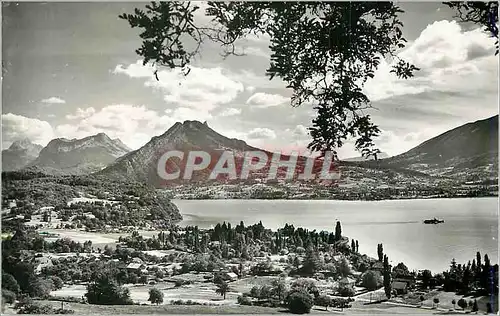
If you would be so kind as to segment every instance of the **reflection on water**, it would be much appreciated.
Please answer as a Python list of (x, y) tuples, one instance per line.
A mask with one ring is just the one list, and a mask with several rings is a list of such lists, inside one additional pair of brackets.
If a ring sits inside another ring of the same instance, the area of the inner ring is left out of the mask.
[[(247, 200), (174, 200), (184, 218), (180, 225), (196, 225), (202, 228), (209, 228), (225, 221), (235, 225), (243, 221), (247, 226), (261, 221), (267, 227), (273, 229), (281, 227), (286, 223), (311, 229), (333, 231), (336, 219), (341, 221), (344, 235), (359, 240), (360, 252), (376, 257), (377, 243), (383, 243), (385, 252), (393, 262), (402, 261), (412, 269), (428, 268), (434, 271), (440, 271), (447, 269), (452, 258), (456, 259), (458, 263), (464, 263), (475, 258), (476, 252), (487, 253), (493, 262), (498, 259), (498, 200), (494, 198), (483, 198), (467, 199), (444, 199), (373, 201), (339, 201)], [(434, 218), (445, 219), (444, 223), (433, 225), (423, 224), (423, 219)]]

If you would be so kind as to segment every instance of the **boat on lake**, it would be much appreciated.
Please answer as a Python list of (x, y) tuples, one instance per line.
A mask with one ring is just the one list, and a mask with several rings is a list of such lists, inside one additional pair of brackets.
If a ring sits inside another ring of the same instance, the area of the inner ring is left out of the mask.
[(435, 224), (444, 223), (444, 220), (436, 219), (438, 218), (434, 218), (432, 219), (428, 219), (424, 220), (424, 224)]

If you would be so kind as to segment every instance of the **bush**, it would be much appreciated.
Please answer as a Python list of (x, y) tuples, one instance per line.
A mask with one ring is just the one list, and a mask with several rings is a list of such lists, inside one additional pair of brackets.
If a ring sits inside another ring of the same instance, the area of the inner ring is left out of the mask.
[(340, 296), (347, 297), (351, 297), (355, 295), (355, 291), (353, 287), (348, 285), (346, 286), (340, 286), (338, 289), (338, 293), (339, 291)]
[(290, 312), (296, 314), (300, 314), (309, 313), (313, 305), (313, 297), (304, 291), (293, 291), (288, 295), (287, 300), (288, 308)]
[(10, 274), (2, 272), (2, 277), (1, 281), (2, 289), (5, 289), (15, 293), (19, 293), (20, 292), (20, 288), (18, 283), (14, 277)]
[(382, 278), (380, 272), (370, 270), (363, 274), (362, 283), (362, 284), (366, 289), (371, 290), (375, 290), (381, 287), (382, 283)]
[(45, 299), (49, 296), (51, 291), (54, 287), (53, 281), (49, 279), (45, 279), (39, 278), (32, 281), (29, 287), (29, 292), (32, 297), (37, 297)]
[(163, 299), (164, 295), (161, 291), (155, 288), (153, 288), (149, 290), (149, 297), (148, 301), (149, 301), (153, 304), (159, 305), (159, 304), (163, 303)]
[(323, 295), (319, 295), (315, 300), (315, 304), (319, 306), (325, 307), (325, 310), (328, 310), (328, 307), (331, 306), (332, 306), (332, 300), (329, 296)]
[(9, 290), (3, 289), (2, 290), (2, 301), (9, 304), (13, 304), (15, 302), (16, 298), (16, 293), (13, 292)]
[(349, 303), (355, 300), (351, 299), (337, 298), (333, 300), (332, 301), (332, 305), (335, 307), (341, 308), (342, 310), (345, 308), (350, 308), (351, 306)]
[(117, 284), (116, 280), (111, 279), (108, 277), (102, 277), (91, 283), (87, 287), (87, 292), (85, 295), (87, 299), (90, 304), (111, 305), (128, 305), (132, 304), (132, 300), (130, 298), (130, 293), (127, 288), (123, 288)]
[(250, 292), (250, 296), (254, 297), (255, 298), (259, 299), (261, 295), (260, 292), (260, 288), (259, 286), (256, 286), (252, 287), (252, 288)]
[(237, 300), (238, 302), (238, 304), (242, 305), (246, 305), (250, 306), (253, 305), (251, 298), (247, 296), (238, 296)]
[(54, 290), (57, 290), (62, 288), (64, 284), (62, 279), (56, 276), (52, 276), (51, 278), (53, 285)]
[(33, 302), (30, 298), (23, 297), (19, 301), (14, 308), (18, 310), (18, 314), (73, 314), (74, 312), (73, 310), (63, 309), (54, 309), (51, 305), (45, 304), (41, 304)]
[(461, 298), (458, 302), (457, 305), (463, 309), (465, 309), (467, 307), (467, 303), (465, 299)]

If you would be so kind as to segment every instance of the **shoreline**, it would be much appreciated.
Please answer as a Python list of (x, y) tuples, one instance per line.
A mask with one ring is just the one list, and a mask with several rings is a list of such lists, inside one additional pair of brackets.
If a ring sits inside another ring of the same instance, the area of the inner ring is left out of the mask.
[(459, 199), (467, 199), (490, 198), (495, 198), (499, 199), (499, 195), (497, 194), (495, 195), (473, 196), (452, 196), (446, 197), (440, 196), (436, 197), (432, 196), (426, 197), (425, 196), (415, 197), (390, 198), (378, 199), (346, 199), (324, 198), (261, 198), (243, 197), (239, 198), (235, 197), (227, 198), (184, 198), (174, 197), (169, 200), (174, 202), (179, 200), (186, 201), (228, 201), (233, 200), (237, 201), (244, 200), (272, 201), (334, 201), (357, 202), (376, 202), (397, 201), (420, 200), (436, 200)]

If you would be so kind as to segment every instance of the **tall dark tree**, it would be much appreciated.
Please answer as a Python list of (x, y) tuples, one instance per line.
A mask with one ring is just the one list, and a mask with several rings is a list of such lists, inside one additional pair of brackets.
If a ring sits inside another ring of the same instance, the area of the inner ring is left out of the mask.
[(342, 230), (340, 221), (338, 221), (336, 222), (335, 233), (335, 240), (337, 241), (341, 240), (342, 234)]
[(355, 240), (352, 240), (351, 243), (351, 250), (352, 252), (356, 252), (356, 247)]
[(487, 293), (490, 293), (491, 291), (492, 284), (490, 276), (491, 272), (491, 266), (489, 258), (487, 254), (485, 254), (484, 257), (484, 263), (481, 275), (481, 287), (485, 289)]
[(462, 282), (462, 290), (464, 294), (467, 294), (469, 291), (469, 289), (471, 281), (471, 272), (468, 266), (466, 268), (463, 273)]
[(357, 239), (355, 244), (356, 246), (356, 252), (359, 253), (359, 244)]
[(430, 270), (424, 270), (421, 274), (422, 285), (426, 290), (429, 286), (432, 278), (432, 274)]
[(308, 247), (307, 251), (306, 252), (306, 257), (304, 258), (303, 267), (303, 271), (306, 273), (311, 275), (316, 272), (321, 268), (321, 265), (318, 252), (312, 247)]
[(387, 298), (390, 299), (391, 297), (392, 292), (391, 279), (391, 268), (388, 261), (388, 258), (385, 254), (384, 259), (384, 267), (383, 278), (384, 290)]
[(224, 300), (226, 299), (226, 295), (229, 290), (229, 285), (224, 281), (223, 281), (218, 284), (217, 285), (216, 293), (222, 295)]
[(378, 260), (378, 261), (382, 262), (384, 257), (383, 250), (383, 244), (378, 244), (377, 248)]

